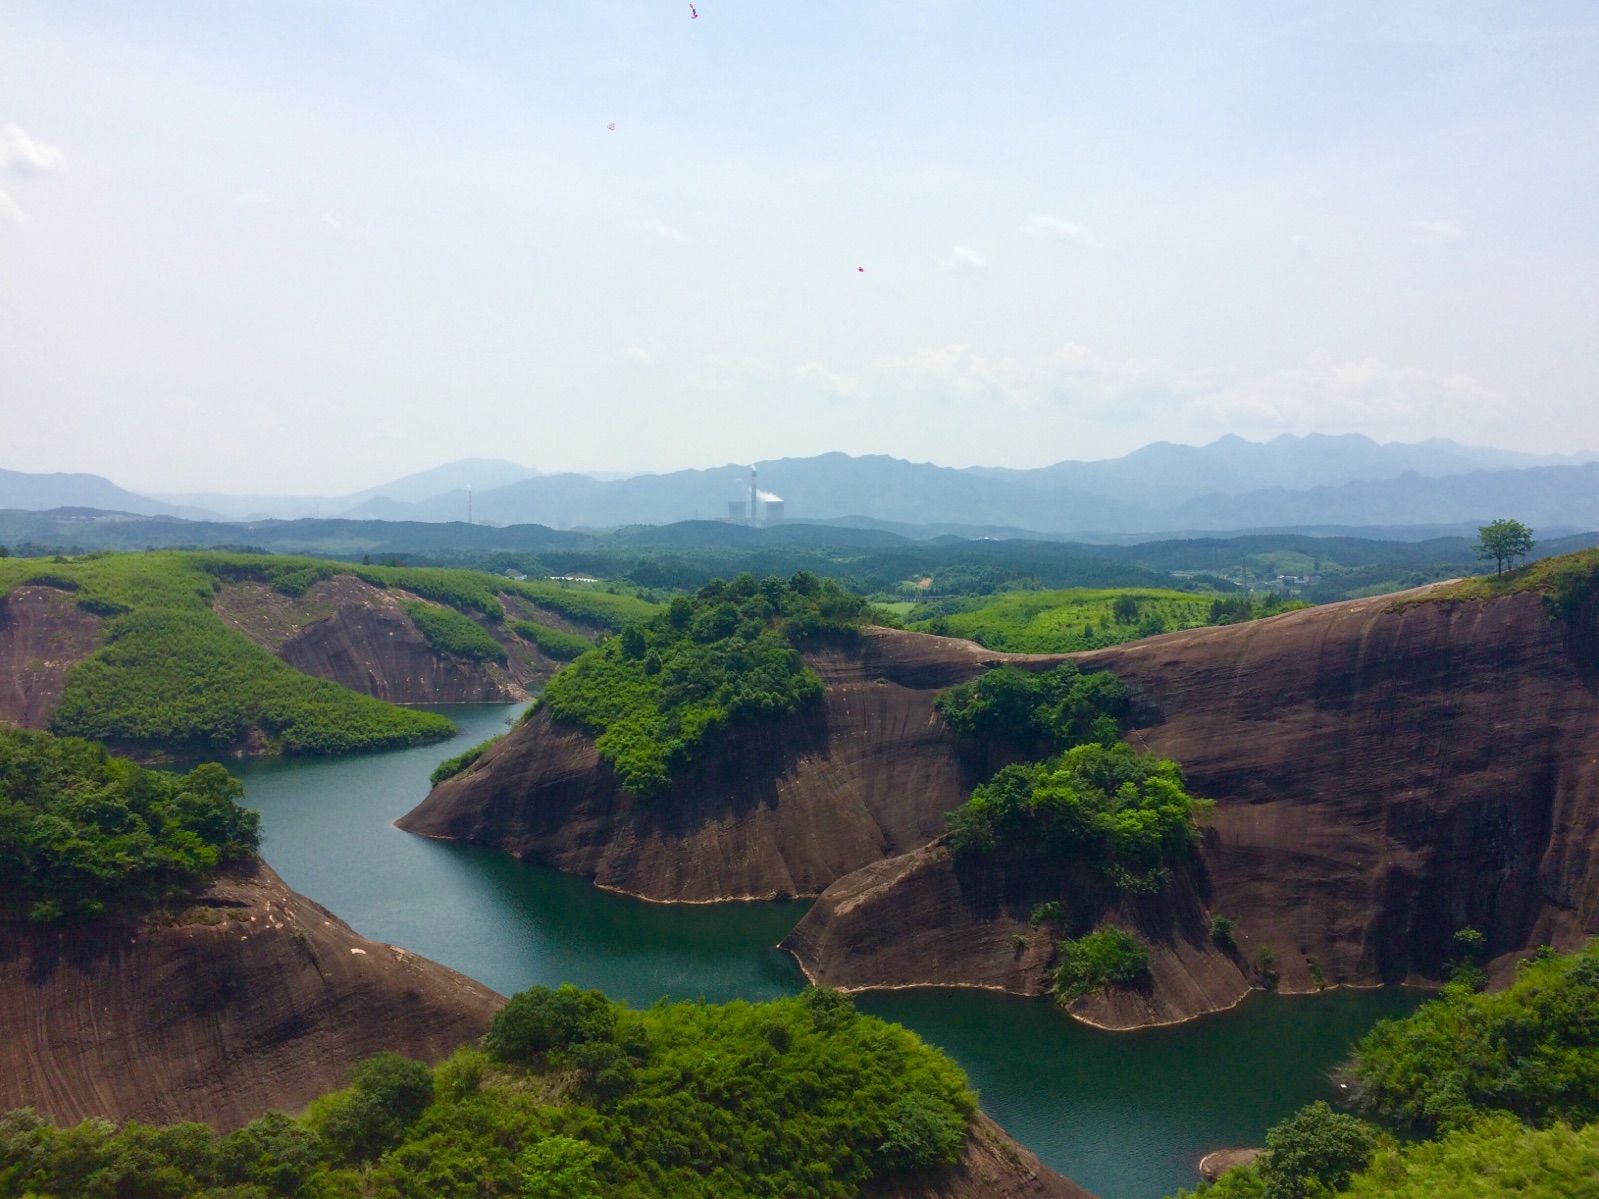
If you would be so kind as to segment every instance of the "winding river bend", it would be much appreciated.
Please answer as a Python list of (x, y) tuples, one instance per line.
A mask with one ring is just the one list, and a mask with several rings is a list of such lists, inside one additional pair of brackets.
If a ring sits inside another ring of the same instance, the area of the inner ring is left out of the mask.
[[(234, 764), (252, 806), (263, 814), (263, 855), (291, 886), (332, 909), (363, 934), (424, 954), (508, 994), (534, 984), (578, 983), (639, 1006), (659, 999), (760, 1000), (799, 990), (804, 981), (791, 959), (773, 947), (806, 910), (804, 902), (654, 905), (607, 893), (550, 869), (523, 865), (500, 853), (416, 838), (391, 826), (425, 795), (434, 765), (508, 726), (520, 706), (441, 707), (462, 729), (452, 741), (376, 755)], [(1066, 1019), (1050, 1003), (972, 991), (921, 990), (861, 996), (862, 1009), (907, 1025), (949, 1053), (966, 1070), (990, 1114), (1045, 1161), (1107, 1199), (1153, 1199), (1196, 1182), (1195, 1164), (1204, 1151), (1229, 1145), (1258, 1144), (1267, 1125), (1327, 1091), (1325, 1073), (1352, 1040), (1379, 1019), (1411, 1011), (1420, 997), (1397, 991), (1341, 991), (1314, 998), (1254, 997), (1234, 1011), (1176, 1027), (1126, 1034), (1102, 1033)]]

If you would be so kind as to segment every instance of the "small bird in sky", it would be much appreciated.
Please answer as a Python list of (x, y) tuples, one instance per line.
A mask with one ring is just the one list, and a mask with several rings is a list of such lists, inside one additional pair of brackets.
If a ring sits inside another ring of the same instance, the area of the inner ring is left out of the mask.
[(607, 129), (614, 132), (616, 130), (617, 126), (615, 122), (612, 122), (607, 124)]
[(690, 3), (689, 6), (691, 15), (691, 19), (698, 19), (699, 15), (697, 9), (693, 3)]
[(856, 270), (860, 273), (864, 273), (864, 266), (858, 266)]

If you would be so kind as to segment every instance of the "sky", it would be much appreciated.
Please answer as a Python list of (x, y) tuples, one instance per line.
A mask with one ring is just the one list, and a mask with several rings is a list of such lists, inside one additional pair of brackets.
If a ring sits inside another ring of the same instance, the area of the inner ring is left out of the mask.
[(739, 0), (598, 0), (521, 4), (7, 1), (0, 9), (0, 468), (93, 471), (140, 490), (340, 494), (458, 457), (504, 457), (547, 471), (663, 470), (841, 450), (948, 464), (1026, 466), (1119, 455), (1146, 443), (1317, 431), (1408, 441), (1434, 436), (1540, 452), (1599, 448), (1599, 16), (1594, 4), (1009, 3)]

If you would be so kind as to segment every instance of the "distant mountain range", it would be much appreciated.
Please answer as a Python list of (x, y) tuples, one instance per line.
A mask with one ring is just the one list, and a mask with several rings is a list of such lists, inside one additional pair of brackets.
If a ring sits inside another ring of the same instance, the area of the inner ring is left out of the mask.
[[(1437, 440), (1382, 444), (1362, 436), (1284, 436), (1260, 444), (1231, 435), (1199, 447), (1157, 442), (1118, 459), (1062, 462), (1033, 470), (943, 467), (882, 456), (852, 457), (841, 453), (757, 462), (761, 489), (783, 496), (789, 519), (926, 528), (930, 526), (1100, 536), (1319, 526), (1467, 525), (1509, 515), (1535, 525), (1599, 528), (1599, 453), (1538, 456)], [(0, 507), (38, 510), (67, 506), (216, 520), (294, 519), (311, 516), (427, 522), (461, 521), (466, 517), (468, 486), (476, 522), (595, 529), (721, 517), (748, 490), (748, 465), (604, 479), (573, 473), (544, 474), (505, 460), (471, 458), (336, 498), (193, 495), (138, 496), (94, 475), (31, 475), (0, 470)]]

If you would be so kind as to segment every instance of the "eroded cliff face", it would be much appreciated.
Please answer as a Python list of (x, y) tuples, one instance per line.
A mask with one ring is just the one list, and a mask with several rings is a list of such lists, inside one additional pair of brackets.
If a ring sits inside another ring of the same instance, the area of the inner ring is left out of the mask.
[[(1270, 948), (1284, 991), (1313, 991), (1317, 968), (1327, 985), (1417, 981), (1443, 973), (1453, 932), (1468, 924), (1484, 932), (1496, 957), (1545, 942), (1567, 949), (1599, 929), (1599, 680), (1573, 631), (1548, 616), (1538, 596), (1525, 594), (1490, 600), (1439, 602), (1412, 595), (1347, 602), (1247, 624), (1182, 632), (1077, 657), (1084, 669), (1109, 669), (1129, 683), (1146, 715), (1128, 737), (1136, 746), (1181, 761), (1192, 792), (1216, 801), (1192, 883), (1192, 911), (1175, 914), (1166, 932), (1139, 927), (1153, 947), (1153, 986), (1081, 1000), (1073, 1011), (1108, 1027), (1129, 1027), (1190, 1016), (1231, 1004), (1258, 975), (1258, 954)], [(840, 880), (826, 892), (787, 942), (813, 977), (842, 986), (953, 982), (1042, 991), (1045, 978), (1032, 945), (1008, 961), (1009, 937), (1026, 932), (1018, 906), (986, 904), (939, 845)], [(1206, 913), (1224, 913), (1236, 921), (1237, 954), (1223, 954), (1205, 936)], [(1137, 913), (1121, 912), (1120, 921), (1138, 927)]]
[(260, 583), (233, 584), (219, 590), (212, 607), (222, 621), (304, 673), (331, 680), (356, 691), (395, 703), (511, 702), (528, 698), (528, 687), (547, 679), (559, 665), (503, 627), (480, 623), (508, 653), (506, 663), (465, 661), (435, 651), (404, 611), (403, 604), (418, 597), (391, 589), (379, 588), (351, 575), (317, 581), (300, 596), (288, 596)]
[[(1058, 959), (1055, 943), (1063, 930), (1053, 925), (1033, 926), (1029, 918), (1036, 903), (1061, 895), (1061, 880), (1031, 878), (971, 861), (957, 861), (943, 838), (915, 851), (857, 870), (829, 887), (781, 946), (793, 954), (812, 982), (845, 990), (930, 985), (972, 986), (1024, 995), (1047, 994)], [(1074, 1001), (1069, 1010), (1079, 1018), (1102, 1027), (1121, 1029), (1171, 1023), (1234, 1006), (1250, 991), (1249, 967), (1237, 953), (1223, 953), (1209, 939), (1209, 914), (1193, 877), (1178, 875), (1165, 895), (1132, 903), (1105, 902), (1092, 886), (1077, 888), (1089, 894), (1077, 907), (1138, 932), (1150, 949), (1150, 983), (1098, 993)]]
[(95, 650), (100, 636), (100, 618), (78, 607), (73, 593), (44, 586), (20, 586), (0, 599), (0, 724), (34, 728), (44, 728), (61, 697), (67, 671)]
[(468, 771), (442, 783), (398, 825), (417, 834), (495, 846), (648, 899), (678, 901), (816, 895), (839, 876), (924, 844), (942, 833), (944, 814), (964, 800), (977, 780), (958, 754), (933, 702), (938, 692), (1005, 659), (971, 643), (875, 628), (858, 639), (805, 653), (828, 687), (822, 708), (782, 724), (731, 730), (663, 795), (643, 801), (622, 790), (587, 734), (556, 722), (542, 711), (513, 731)]
[(0, 925), (0, 1110), (30, 1104), (63, 1123), (92, 1115), (153, 1121), (200, 1120), (224, 1129), (243, 1124), (271, 1107), (294, 1111), (319, 1094), (343, 1085), (351, 1065), (386, 1048), (433, 1062), (483, 1032), (502, 998), (462, 975), (398, 948), (362, 938), (331, 913), (288, 888), (267, 866), (220, 878), (171, 922), (56, 930), (16, 924)]

